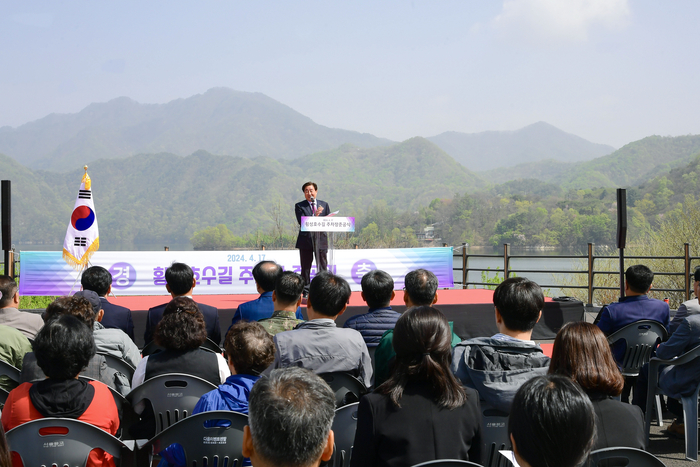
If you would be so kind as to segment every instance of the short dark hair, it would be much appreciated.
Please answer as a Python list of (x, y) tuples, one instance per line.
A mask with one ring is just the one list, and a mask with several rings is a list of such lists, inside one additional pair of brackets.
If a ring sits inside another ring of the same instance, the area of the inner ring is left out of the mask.
[(281, 267), (273, 261), (261, 261), (254, 266), (252, 274), (256, 283), (266, 292), (274, 291), (276, 280), (283, 271)]
[(306, 369), (295, 367), (273, 370), (269, 377), (258, 380), (251, 390), (249, 400), (249, 428), (255, 452), (273, 465), (284, 467), (295, 467), (309, 465), (320, 458), (324, 450), (335, 414), (335, 396), (329, 386), (318, 376)]
[(112, 283), (112, 275), (108, 270), (100, 266), (93, 266), (88, 268), (82, 273), (81, 280), (81, 284), (84, 290), (90, 290), (96, 292), (100, 297), (104, 297), (107, 293)]
[(503, 319), (506, 328), (511, 330), (524, 332), (532, 330), (538, 321), (540, 313), (544, 306), (544, 296), (540, 287), (537, 283), (531, 281), (524, 277), (514, 277), (505, 280), (495, 289), (492, 301)]
[(411, 307), (400, 316), (395, 326), (393, 336), (393, 345), (396, 355), (392, 373), (387, 381), (377, 388), (377, 392), (388, 395), (395, 406), (400, 407), (400, 401), (407, 383), (420, 381), (429, 383), (433, 399), (441, 408), (452, 409), (463, 406), (467, 399), (465, 391), (450, 369), (452, 354), (451, 340), (452, 332), (446, 317), (436, 308), (429, 306)]
[(87, 325), (92, 330), (97, 316), (92, 305), (89, 300), (81, 296), (74, 296), (70, 297), (59, 297), (47, 307), (44, 316), (45, 322), (62, 315), (70, 315), (75, 317)]
[(329, 317), (333, 317), (339, 314), (347, 304), (351, 294), (351, 290), (349, 285), (345, 279), (328, 271), (322, 271), (316, 275), (310, 284), (307, 305), (311, 304), (313, 310), (321, 314)]
[(224, 345), (227, 357), (232, 362), (237, 374), (259, 375), (271, 365), (274, 359), (275, 351), (275, 345), (272, 337), (258, 322), (240, 321), (232, 326), (227, 333)]
[(97, 317), (93, 306), (87, 298), (80, 296), (73, 296), (68, 304), (68, 308), (65, 313), (74, 316), (82, 321), (90, 327), (90, 329), (93, 329), (94, 323)]
[(615, 397), (621, 394), (624, 384), (624, 379), (611, 352), (610, 346), (605, 335), (595, 324), (583, 322), (571, 322), (564, 325), (559, 331), (554, 342), (553, 350), (548, 372), (568, 377), (577, 382), (592, 399), (600, 399), (607, 396)]
[(306, 187), (311, 185), (312, 186), (313, 186), (315, 191), (318, 191), (318, 188), (316, 183), (310, 181), (305, 183), (304, 183), (302, 187), (302, 192), (304, 192)]
[(33, 348), (37, 363), (47, 377), (58, 380), (66, 380), (74, 378), (86, 367), (96, 352), (92, 330), (83, 322), (74, 316), (68, 315), (60, 315), (48, 320), (35, 337)]
[(206, 325), (202, 314), (199, 310), (197, 305), (193, 300), (188, 297), (176, 297), (167, 304), (164, 310), (163, 315), (155, 330), (154, 337), (156, 344), (167, 349), (176, 350), (192, 350), (197, 348), (203, 344), (207, 338)]
[(0, 293), (3, 295), (0, 298), (0, 308), (6, 307), (10, 305), (14, 296), (16, 293), (18, 288), (17, 284), (13, 278), (9, 276), (5, 275), (0, 275)]
[(286, 306), (297, 302), (302, 294), (305, 285), (303, 277), (299, 274), (292, 271), (284, 271), (277, 279), (274, 289), (277, 302), (282, 306)]
[(391, 296), (394, 289), (394, 282), (391, 275), (381, 270), (371, 270), (362, 277), (361, 282), (362, 291), (365, 299), (370, 309), (380, 308), (389, 306), (391, 300)]
[(628, 286), (633, 292), (643, 294), (647, 293), (653, 282), (654, 275), (650, 268), (644, 265), (633, 265), (628, 268), (625, 273), (625, 279)]
[(414, 306), (432, 305), (438, 288), (438, 279), (431, 271), (424, 269), (417, 269), (406, 274), (404, 281), (405, 283), (405, 290)]
[(509, 417), (508, 432), (512, 436), (519, 455), (532, 467), (575, 467), (581, 464), (590, 452), (595, 438), (595, 417), (593, 407), (589, 398), (576, 383), (566, 377), (555, 375), (533, 377), (521, 386), (514, 398)]
[(194, 272), (187, 264), (174, 262), (171, 266), (166, 269), (165, 275), (165, 279), (172, 293), (176, 295), (183, 295), (189, 292), (193, 288)]
[(47, 306), (42, 316), (45, 322), (52, 318), (61, 314), (67, 314), (71, 304), (72, 297), (66, 296), (57, 297), (57, 298)]

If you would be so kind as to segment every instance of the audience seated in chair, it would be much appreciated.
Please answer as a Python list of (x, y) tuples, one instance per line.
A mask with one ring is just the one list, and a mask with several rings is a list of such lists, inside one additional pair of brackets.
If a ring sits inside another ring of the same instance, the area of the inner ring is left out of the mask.
[(446, 318), (438, 309), (428, 306), (410, 308), (398, 319), (393, 335), (393, 345), (396, 351), (396, 358), (390, 378), (373, 392), (360, 400), (356, 435), (351, 460), (351, 467), (364, 467), (375, 466), (388, 467), (408, 466), (435, 459), (480, 460), (481, 436), (481, 417), (478, 393), (473, 389), (463, 387), (450, 370), (451, 352), (451, 331)]
[[(34, 383), (23, 383), (11, 392), (2, 413), (2, 425), (6, 431), (32, 420), (48, 417), (74, 418), (96, 426), (113, 435), (117, 433), (119, 426), (119, 414), (113, 397), (108, 387), (97, 381), (86, 382), (77, 378), (80, 372), (87, 365), (96, 352), (92, 331), (85, 323), (71, 315), (60, 315), (49, 319), (37, 336), (33, 345), (37, 363), (48, 378)], [(90, 454), (88, 466), (114, 466), (112, 457), (98, 449)]]
[[(192, 298), (193, 291), (197, 284), (193, 270), (187, 265), (183, 263), (173, 263), (165, 272), (166, 289), (171, 295), (173, 299), (180, 297)], [(198, 309), (201, 313), (206, 324), (205, 328), (208, 337), (218, 345), (221, 343), (221, 332), (217, 308), (205, 304), (197, 303)], [(144, 344), (150, 343), (154, 338), (154, 334), (159, 321), (162, 319), (167, 303), (149, 309), (147, 317), (145, 333), (144, 334)]]
[[(404, 289), (403, 299), (407, 309), (416, 306), (430, 306), (435, 304), (438, 300), (438, 279), (432, 272), (424, 269), (417, 269), (406, 274), (404, 281), (405, 286)], [(395, 354), (392, 343), (393, 339), (393, 328), (384, 332), (378, 344), (374, 355), (375, 369), (375, 386), (379, 386), (389, 378), (390, 374), (391, 365), (395, 357)], [(454, 339), (458, 342), (460, 339)]]
[(555, 375), (548, 375), (530, 379), (520, 387), (514, 398), (508, 424), (508, 428), (516, 460), (521, 467), (576, 467), (581, 465), (589, 455), (595, 439), (595, 418), (593, 408), (589, 398), (576, 383), (567, 377)]
[[(625, 297), (621, 298), (619, 302), (612, 303), (603, 307), (595, 321), (596, 325), (608, 336), (627, 325), (637, 321), (645, 319), (659, 321), (668, 331), (670, 322), (670, 312), (669, 305), (663, 301), (646, 296), (652, 286), (654, 275), (650, 269), (643, 265), (635, 265), (628, 268), (625, 273)], [(614, 344), (613, 353), (616, 360), (620, 362), (624, 356), (625, 346), (624, 341)]]
[[(4, 325), (0, 325), (0, 359), (20, 370), (22, 369), (23, 359), (26, 353), (32, 352), (32, 347), (28, 339), (18, 330), (9, 326)], [(0, 375), (0, 387), (8, 392), (16, 387), (18, 384), (5, 375)]]
[(344, 327), (354, 329), (360, 332), (369, 348), (377, 347), (384, 333), (389, 330), (393, 329), (401, 313), (392, 310), (390, 303), (395, 296), (393, 278), (383, 270), (372, 270), (364, 275), (361, 280), (362, 298), (367, 304), (369, 308), (368, 313), (357, 315), (350, 318), (345, 322)]
[(131, 310), (125, 307), (113, 304), (108, 301), (106, 297), (112, 292), (112, 274), (106, 269), (100, 266), (93, 266), (86, 269), (81, 276), (81, 283), (83, 290), (96, 292), (99, 297), (104, 314), (103, 318), (100, 322), (105, 328), (112, 329), (120, 329), (126, 333), (133, 342), (134, 340), (134, 327)]
[[(192, 415), (208, 411), (227, 410), (247, 414), (250, 392), (253, 386), (260, 378), (262, 373), (273, 362), (275, 349), (272, 338), (261, 325), (255, 322), (242, 321), (233, 325), (228, 332), (224, 344), (227, 359), (231, 374), (219, 388), (203, 395), (193, 410)], [(162, 460), (159, 466), (185, 466), (185, 457), (180, 445), (171, 445), (160, 453)]]
[(691, 278), (693, 281), (693, 291), (695, 295), (695, 298), (684, 302), (679, 306), (670, 323), (669, 328), (669, 333), (671, 334), (675, 332), (685, 318), (691, 315), (700, 313), (700, 304), (699, 300), (700, 294), (700, 267), (696, 267), (695, 271), (691, 274)]
[[(251, 321), (259, 321), (265, 319), (271, 318), (278, 309), (273, 302), (273, 294), (278, 280), (284, 271), (281, 266), (273, 261), (261, 261), (254, 266), (252, 273), (255, 283), (257, 291), (260, 295), (257, 299), (240, 304), (237, 308), (232, 320), (232, 325), (242, 320)], [(298, 304), (291, 317), (299, 320), (303, 320), (303, 316)]]
[(183, 373), (199, 377), (216, 385), (222, 384), (230, 374), (228, 365), (221, 355), (199, 348), (207, 338), (207, 332), (204, 318), (200, 312), (197, 304), (190, 297), (175, 297), (165, 308), (155, 331), (155, 342), (166, 350), (144, 357), (141, 361), (135, 371), (131, 387), (137, 387), (146, 380), (156, 376), (171, 373)]
[[(136, 388), (151, 378), (172, 373), (183, 373), (201, 378), (216, 386), (224, 382), (231, 373), (222, 355), (199, 348), (207, 338), (205, 321), (196, 304), (190, 297), (175, 297), (165, 308), (155, 331), (155, 342), (165, 350), (144, 357), (135, 370), (132, 382), (132, 388)], [(137, 402), (134, 407), (135, 412), (142, 415), (140, 422), (130, 429), (133, 437), (150, 439), (156, 432), (155, 416), (151, 407), (142, 402)]]
[[(79, 297), (59, 297), (47, 307), (44, 316), (47, 321), (63, 314), (72, 315), (84, 323), (92, 330), (94, 340), (94, 325), (96, 318), (93, 307), (87, 299)], [(126, 396), (130, 390), (130, 382), (126, 376), (108, 367), (105, 359), (102, 355), (94, 354), (91, 358), (86, 368), (81, 371), (81, 375), (104, 383)], [(40, 366), (34, 353), (30, 352), (24, 356), (22, 371), (20, 377), (21, 382), (30, 382), (44, 379), (45, 375)]]
[[(685, 428), (682, 421), (683, 411), (680, 401), (681, 397), (691, 395), (700, 383), (700, 360), (696, 359), (685, 364), (665, 367), (659, 374), (658, 385), (668, 397), (668, 409), (678, 417), (668, 429), (671, 434), (683, 436)], [(659, 345), (656, 350), (656, 357), (666, 360), (679, 356), (700, 345), (700, 314), (694, 314), (683, 319), (680, 325), (667, 341)], [(649, 363), (643, 366), (635, 386), (633, 403), (647, 411), (646, 402), (648, 387), (648, 379)]]
[(331, 428), (334, 416), (335, 402), (334, 394), (325, 382), (308, 370), (296, 367), (273, 370), (269, 377), (263, 378), (254, 385), (250, 395), (249, 412), (249, 425), (244, 428), (243, 455), (250, 458), (254, 467), (315, 467), (320, 465), (321, 461), (328, 461), (333, 453), (334, 438)]
[(29, 339), (34, 339), (36, 334), (42, 327), (45, 324), (40, 315), (29, 312), (23, 312), (19, 311), (20, 296), (18, 286), (14, 278), (4, 275), (0, 275), (0, 324), (12, 327), (20, 331), (23, 335)]
[(131, 338), (121, 329), (113, 328), (107, 328), (101, 324), (105, 316), (105, 312), (102, 308), (102, 301), (95, 291), (87, 290), (76, 292), (73, 298), (82, 297), (91, 304), (95, 317), (93, 325), (93, 333), (98, 353), (108, 354), (121, 359), (125, 361), (135, 368), (141, 360), (141, 356), (138, 348)]
[(454, 349), (451, 367), (456, 376), (467, 386), (477, 389), (481, 398), (498, 410), (508, 413), (514, 396), (523, 383), (533, 377), (546, 374), (550, 360), (531, 338), (532, 330), (541, 316), (544, 305), (544, 296), (538, 284), (523, 277), (508, 278), (495, 289), (493, 297), (496, 324), (499, 332), (493, 336), (468, 339), (461, 342)]
[(600, 329), (591, 323), (581, 322), (570, 322), (561, 328), (555, 339), (549, 373), (568, 377), (578, 383), (591, 400), (595, 412), (596, 440), (593, 450), (611, 447), (627, 447), (645, 449), (644, 415), (639, 407), (613, 399), (621, 394), (624, 384), (624, 378), (617, 367), (606, 338)]
[(301, 297), (304, 287), (304, 282), (303, 278), (300, 274), (290, 271), (284, 271), (277, 278), (272, 294), (273, 312), (271, 316), (258, 321), (269, 334), (273, 336), (280, 332), (291, 330), (297, 325), (304, 321), (300, 316), (299, 307), (301, 303)]
[(372, 369), (371, 360), (365, 343), (360, 333), (351, 329), (337, 328), (335, 321), (346, 309), (351, 292), (349, 284), (341, 277), (325, 271), (316, 275), (310, 285), (307, 307), (308, 321), (300, 324), (293, 330), (279, 333), (274, 336), (276, 351), (272, 368), (283, 368), (291, 366), (300, 366), (318, 373), (324, 373), (342, 371), (352, 372), (361, 379), (367, 387), (371, 384)]

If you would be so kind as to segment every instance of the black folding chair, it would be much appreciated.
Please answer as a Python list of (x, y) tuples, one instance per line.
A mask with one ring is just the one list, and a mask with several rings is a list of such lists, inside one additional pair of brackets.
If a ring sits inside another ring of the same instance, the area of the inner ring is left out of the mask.
[[(624, 447), (614, 447), (610, 448), (605, 448), (594, 451), (590, 454), (588, 467), (598, 467), (604, 461), (613, 460), (612, 465), (619, 465), (631, 467), (665, 467), (664, 463), (652, 454), (640, 449)], [(606, 463), (602, 465), (610, 465), (610, 463)]]
[(505, 457), (500, 454), (499, 450), (510, 450), (512, 447), (508, 431), (508, 420), (509, 414), (496, 409), (483, 400), (481, 400), (482, 424), (482, 462), (485, 467), (510, 467), (511, 463)]
[(637, 377), (642, 366), (650, 360), (652, 353), (660, 342), (666, 341), (668, 334), (666, 329), (661, 323), (651, 320), (640, 320), (625, 326), (608, 337), (608, 343), (612, 346), (617, 342), (621, 340), (625, 341), (626, 347), (622, 362), (617, 362), (624, 377)]
[(170, 426), (150, 440), (140, 445), (138, 450), (145, 450), (152, 454), (156, 454), (176, 443), (180, 444), (186, 459), (185, 465), (232, 467), (242, 466), (243, 460), (242, 450), (243, 432), (243, 427), (248, 424), (248, 416), (240, 413), (229, 411), (211, 411), (190, 416)]
[(135, 369), (131, 364), (121, 358), (108, 354), (109, 353), (98, 352), (98, 354), (103, 355), (106, 361), (107, 366), (121, 373), (126, 376), (132, 382)]
[(350, 464), (352, 449), (354, 441), (357, 424), (357, 414), (359, 403), (356, 402), (336, 409), (332, 429), (334, 433), (335, 443), (333, 456), (329, 464), (334, 467), (348, 467)]
[(189, 416), (202, 395), (217, 388), (213, 383), (191, 375), (174, 373), (157, 376), (146, 381), (141, 385), (133, 389), (126, 397), (133, 407), (144, 400), (150, 402), (155, 416), (155, 434), (159, 433), (170, 426)]
[(458, 460), (444, 459), (446, 460), (435, 460), (416, 464), (411, 467), (465, 467), (469, 466), (476, 467), (481, 467), (480, 464), (475, 463), (470, 461)]
[[(141, 351), (142, 356), (145, 357), (149, 355), (157, 353), (165, 349), (160, 346), (153, 340), (144, 346), (144, 347)], [(213, 341), (209, 337), (200, 347), (201, 349), (209, 351), (215, 353), (221, 353), (222, 349)]]
[(359, 401), (360, 397), (367, 393), (367, 389), (362, 381), (347, 372), (332, 372), (328, 373), (323, 373), (318, 375), (329, 385), (334, 392), (336, 397), (336, 407), (341, 407)]
[(44, 418), (22, 424), (7, 432), (6, 435), (10, 450), (15, 452), (21, 457), (23, 466), (47, 466), (56, 465), (85, 466), (89, 455), (92, 450), (98, 448), (113, 456), (117, 459), (131, 459), (131, 454), (133, 450), (133, 442), (123, 442), (101, 429), (87, 423), (73, 419), (61, 418)]

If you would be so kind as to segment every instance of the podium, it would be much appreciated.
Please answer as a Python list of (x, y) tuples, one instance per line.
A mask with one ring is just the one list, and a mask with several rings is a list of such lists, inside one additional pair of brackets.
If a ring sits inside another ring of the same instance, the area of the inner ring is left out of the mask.
[[(317, 261), (317, 273), (328, 268), (335, 274), (334, 248), (335, 238), (338, 233), (355, 232), (355, 217), (325, 216), (302, 216), (300, 230), (303, 232), (311, 232), (314, 246), (314, 255)], [(318, 261), (319, 255), (322, 250), (327, 250), (327, 268), (319, 267)]]

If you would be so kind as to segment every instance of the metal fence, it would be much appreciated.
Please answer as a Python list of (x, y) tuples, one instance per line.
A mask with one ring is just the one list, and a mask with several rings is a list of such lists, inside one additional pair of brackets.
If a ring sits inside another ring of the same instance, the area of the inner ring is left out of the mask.
[[(587, 289), (589, 306), (593, 303), (593, 295), (596, 290), (618, 290), (620, 287), (600, 286), (594, 285), (596, 275), (620, 275), (620, 271), (595, 270), (597, 260), (598, 264), (603, 260), (619, 260), (619, 256), (603, 255), (594, 255), (595, 245), (588, 242), (588, 250), (586, 255), (554, 255), (545, 257), (552, 259), (577, 259), (587, 262), (587, 270), (573, 269), (564, 270), (524, 269), (515, 269), (510, 267), (511, 259), (540, 259), (544, 257), (537, 255), (513, 255), (510, 251), (510, 244), (503, 244), (503, 254), (468, 254), (467, 244), (463, 243), (461, 254), (453, 255), (462, 259), (462, 268), (452, 268), (456, 271), (462, 271), (462, 281), (455, 281), (455, 285), (460, 283), (465, 290), (469, 286), (493, 286), (493, 283), (467, 281), (469, 271), (484, 272), (498, 272), (503, 273), (504, 280), (512, 274), (538, 273), (559, 274), (585, 274), (587, 278), (587, 285), (549, 284), (538, 284), (543, 288)], [(685, 276), (684, 289), (664, 288), (654, 288), (655, 291), (672, 292), (684, 292), (686, 301), (690, 299), (692, 291), (692, 285), (690, 277), (692, 262), (700, 260), (700, 256), (690, 256), (690, 243), (684, 243), (684, 256), (641, 256), (625, 255), (623, 259), (628, 260), (650, 259), (655, 260), (674, 260), (683, 261), (683, 272), (654, 272), (655, 275), (664, 276)], [(469, 258), (502, 258), (503, 268), (469, 268)]]

